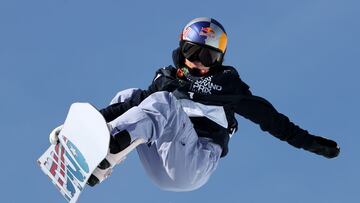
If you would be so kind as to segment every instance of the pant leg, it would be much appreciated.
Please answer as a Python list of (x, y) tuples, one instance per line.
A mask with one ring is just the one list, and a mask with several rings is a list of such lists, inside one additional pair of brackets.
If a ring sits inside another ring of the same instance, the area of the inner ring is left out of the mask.
[(150, 147), (146, 145), (142, 145), (138, 147), (139, 156), (146, 171), (150, 178), (162, 189), (174, 191), (187, 191), (197, 189), (206, 183), (212, 173), (216, 169), (221, 153), (221, 147), (205, 138), (199, 139), (190, 120), (175, 97), (171, 93), (165, 92), (158, 92), (151, 95), (147, 98), (138, 106), (131, 109), (110, 123), (114, 129), (111, 133), (114, 135), (118, 132), (124, 130), (128, 131), (132, 139), (143, 138), (153, 144)]
[(141, 89), (137, 88), (130, 88), (128, 89), (123, 90), (119, 92), (118, 92), (112, 100), (111, 100), (110, 104), (119, 103), (119, 102), (123, 102), (129, 98), (134, 96), (137, 97), (137, 95), (141, 94)]
[[(138, 146), (137, 150), (143, 166), (147, 174), (154, 183), (160, 188), (164, 190), (179, 192), (196, 190), (205, 184), (209, 179), (211, 175), (215, 170), (217, 166), (221, 152), (221, 147), (213, 143), (209, 143), (201, 137), (198, 145), (194, 147), (173, 146), (169, 149), (167, 157), (161, 156), (159, 149), (162, 144), (156, 143), (149, 146), (145, 145)], [(191, 152), (197, 152), (192, 154)]]

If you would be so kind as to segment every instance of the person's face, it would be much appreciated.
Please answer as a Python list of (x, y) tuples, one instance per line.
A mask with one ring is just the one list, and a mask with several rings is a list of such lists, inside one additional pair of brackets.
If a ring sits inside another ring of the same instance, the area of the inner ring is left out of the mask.
[(193, 69), (197, 69), (203, 76), (204, 74), (205, 76), (206, 72), (207, 74), (210, 68), (205, 66), (199, 61), (195, 61), (193, 62), (185, 58), (185, 65), (190, 68)]

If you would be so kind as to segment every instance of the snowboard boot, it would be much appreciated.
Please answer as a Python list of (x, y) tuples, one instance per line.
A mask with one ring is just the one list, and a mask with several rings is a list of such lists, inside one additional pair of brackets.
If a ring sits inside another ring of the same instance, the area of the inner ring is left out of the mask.
[(110, 176), (115, 165), (119, 164), (125, 160), (127, 154), (128, 154), (140, 144), (145, 143), (145, 139), (138, 139), (131, 142), (131, 138), (129, 133), (125, 130), (118, 133), (113, 136), (110, 136), (110, 141), (108, 154), (105, 158), (98, 166), (94, 171), (88, 180), (87, 184), (93, 187), (97, 184), (103, 181), (109, 176)]

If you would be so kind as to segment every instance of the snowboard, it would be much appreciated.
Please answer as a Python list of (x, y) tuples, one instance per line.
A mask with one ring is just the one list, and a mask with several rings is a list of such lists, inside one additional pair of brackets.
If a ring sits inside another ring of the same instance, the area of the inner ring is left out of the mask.
[(38, 160), (38, 164), (42, 170), (51, 180), (68, 202), (73, 203), (77, 202), (79, 196), (84, 189), (89, 178), (100, 162), (106, 157), (109, 146), (110, 137), (108, 128), (102, 115), (93, 106), (88, 103), (75, 103), (71, 105), (64, 124), (59, 136), (59, 143), (55, 145), (51, 145)]

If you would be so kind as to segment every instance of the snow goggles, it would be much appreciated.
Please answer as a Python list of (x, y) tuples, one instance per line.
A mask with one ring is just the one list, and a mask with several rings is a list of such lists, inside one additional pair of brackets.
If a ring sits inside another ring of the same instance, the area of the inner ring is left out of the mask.
[(204, 66), (208, 67), (212, 67), (220, 63), (221, 63), (223, 54), (222, 52), (196, 44), (191, 42), (186, 41), (182, 44), (181, 51), (182, 53), (185, 58), (192, 62), (198, 61), (201, 62)]

